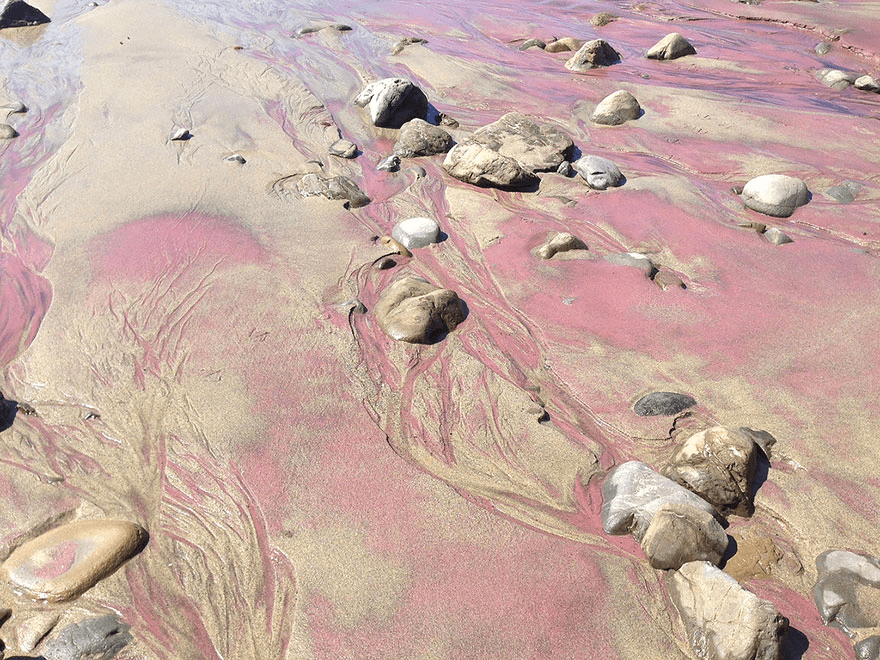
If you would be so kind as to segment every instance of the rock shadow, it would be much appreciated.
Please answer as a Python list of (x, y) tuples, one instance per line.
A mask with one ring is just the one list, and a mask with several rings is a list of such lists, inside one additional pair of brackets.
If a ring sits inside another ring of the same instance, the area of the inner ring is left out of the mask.
[(726, 550), (719, 564), (719, 568), (723, 570), (729, 560), (737, 553), (738, 549), (738, 545), (735, 538), (728, 534), (728, 545)]
[(439, 244), (444, 242), (449, 238), (447, 233), (445, 233), (442, 229), (438, 231), (437, 238), (435, 242)]
[(0, 432), (4, 431), (11, 427), (18, 411), (18, 402), (9, 400), (2, 398), (0, 401)]
[(762, 450), (760, 450), (755, 452), (757, 457), (755, 473), (751, 485), (751, 489), (754, 496), (758, 491), (767, 480), (769, 476), (769, 471), (771, 467), (770, 461)]
[(790, 626), (788, 631), (780, 653), (780, 660), (801, 660), (804, 656), (809, 647), (809, 641), (805, 634), (799, 630)]
[[(426, 341), (417, 342), (422, 345), (435, 345), (440, 343), (448, 337), (451, 331), (444, 325), (444, 329), (434, 331)], [(459, 324), (464, 323), (469, 316), (469, 308), (466, 302), (459, 298), (459, 302), (463, 317)]]

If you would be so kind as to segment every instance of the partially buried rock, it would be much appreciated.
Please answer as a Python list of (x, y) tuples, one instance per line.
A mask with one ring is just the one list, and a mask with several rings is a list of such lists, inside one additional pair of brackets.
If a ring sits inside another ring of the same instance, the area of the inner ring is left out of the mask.
[(348, 140), (343, 139), (339, 139), (329, 146), (328, 153), (331, 155), (347, 159), (351, 159), (357, 157), (358, 148), (356, 144)]
[(504, 115), (497, 121), (477, 129), (469, 139), (485, 146), (503, 155), (514, 159), (524, 168), (533, 172), (555, 171), (563, 161), (570, 156), (574, 148), (572, 139), (558, 127), (550, 123), (536, 120), (518, 112), (512, 112)]
[(410, 250), (424, 247), (437, 242), (439, 234), (439, 226), (437, 222), (431, 218), (419, 217), (414, 217), (398, 222), (393, 229), (392, 236), (396, 241), (405, 247)]
[(831, 197), (841, 203), (849, 203), (855, 200), (856, 197), (861, 190), (861, 184), (851, 181), (847, 181), (827, 189), (825, 194)]
[(774, 245), (783, 245), (789, 243), (793, 243), (793, 239), (779, 229), (774, 227), (766, 228), (762, 235), (769, 242)]
[(669, 416), (676, 415), (697, 404), (693, 397), (681, 393), (661, 391), (650, 393), (640, 398), (634, 405), (634, 411), (637, 415), (644, 416)]
[(119, 621), (115, 615), (109, 614), (68, 625), (53, 639), (47, 644), (43, 657), (47, 660), (110, 660), (133, 639), (129, 631), (130, 626)]
[(602, 27), (616, 20), (617, 16), (614, 15), (608, 12), (600, 12), (592, 17), (590, 22), (594, 26), (598, 27)]
[(378, 163), (376, 169), (379, 171), (385, 171), (394, 172), (399, 168), (401, 160), (397, 154), (391, 154)]
[(646, 58), (661, 60), (670, 60), (689, 55), (697, 54), (692, 44), (679, 33), (670, 33), (647, 51)]
[(620, 61), (620, 54), (604, 40), (598, 39), (586, 43), (566, 62), (565, 67), (570, 70), (578, 72), (582, 72), (603, 66), (609, 66)]
[(384, 291), (376, 304), (374, 311), (379, 324), (383, 331), (394, 339), (411, 343), (430, 343), (455, 329), (465, 319), (460, 299), (454, 291), (437, 287), (420, 278), (408, 276), (397, 280)]
[(651, 279), (661, 290), (665, 291), (671, 289), (686, 289), (687, 287), (680, 277), (670, 270), (666, 269), (660, 269)]
[(387, 78), (368, 84), (356, 97), (354, 103), (361, 107), (367, 107), (371, 123), (377, 127), (392, 128), (399, 128), (406, 122), (412, 119), (426, 117), (428, 109), (428, 101), (423, 91), (411, 81), (401, 78)]
[(840, 70), (832, 69), (821, 69), (816, 72), (816, 77), (825, 85), (838, 90), (844, 89), (853, 84), (855, 80), (855, 76)]
[(146, 530), (134, 523), (116, 520), (90, 520), (71, 523), (54, 529), (22, 545), (13, 552), (0, 568), (0, 576), (11, 584), (13, 589), (39, 601), (62, 602), (76, 598), (102, 579), (110, 575), (145, 547), (148, 537)]
[(4, 139), (6, 140), (15, 138), (19, 135), (15, 129), (11, 126), (4, 123), (0, 123), (0, 140)]
[(570, 37), (564, 37), (548, 43), (545, 47), (545, 51), (551, 53), (576, 51), (581, 47), (582, 43), (581, 41)]
[(668, 573), (666, 577), (667, 590), (684, 624), (689, 642), (696, 656), (702, 660), (778, 660), (788, 627), (788, 620), (780, 614), (773, 604), (742, 588), (736, 580), (707, 561), (686, 563), (679, 570)]
[(869, 91), (876, 92), (880, 91), (880, 83), (873, 77), (869, 75), (864, 75), (855, 79), (854, 84), (853, 82), (855, 88), (865, 91)]
[(524, 51), (533, 48), (545, 49), (547, 44), (542, 40), (537, 38), (533, 38), (523, 42), (519, 47), (519, 51)]
[(37, 25), (50, 22), (50, 19), (41, 11), (21, 0), (0, 0), (0, 29), (22, 27)]
[[(839, 628), (852, 638), (858, 629), (874, 628), (880, 624), (880, 611), (870, 606), (864, 608), (863, 603), (877, 602), (880, 588), (880, 558), (858, 554), (843, 550), (833, 550), (822, 553), (816, 560), (818, 579), (813, 588), (814, 600), (824, 623)], [(873, 592), (874, 598), (866, 597), (868, 592)]]
[(873, 635), (862, 640), (854, 645), (854, 648), (857, 660), (880, 660), (880, 636), (876, 635)]
[(574, 163), (574, 166), (579, 175), (584, 179), (589, 187), (598, 190), (604, 190), (610, 187), (622, 186), (624, 178), (617, 166), (609, 160), (598, 156), (584, 156)]
[(453, 177), (471, 184), (484, 187), (496, 187), (504, 189), (514, 189), (535, 185), (540, 181), (534, 173), (523, 168), (515, 159), (505, 156), (490, 148), (473, 141), (465, 141), (454, 146), (447, 155), (443, 163), (444, 170)]
[(677, 569), (687, 562), (698, 561), (708, 561), (715, 565), (720, 562), (728, 546), (728, 535), (711, 513), (684, 503), (668, 503), (661, 506), (655, 513), (641, 542), (641, 546), (652, 567), (658, 569)]
[(590, 118), (592, 122), (604, 125), (620, 125), (627, 121), (636, 119), (641, 116), (642, 110), (640, 105), (634, 96), (625, 90), (618, 90), (605, 98), (598, 104)]
[(403, 51), (407, 46), (419, 44), (427, 44), (428, 42), (426, 39), (417, 37), (406, 37), (401, 39), (392, 47), (391, 54), (396, 55)]
[(649, 257), (643, 254), (632, 252), (626, 253), (616, 253), (605, 255), (605, 260), (612, 264), (636, 268), (640, 270), (649, 278), (653, 278), (658, 271), (655, 265)]
[[(19, 648), (23, 651), (29, 653), (34, 650), (39, 643), (49, 634), (59, 620), (60, 612), (47, 611), (45, 612), (38, 612), (24, 619), (15, 629), (16, 637)], [(18, 612), (15, 617), (18, 618)]]
[(453, 146), (452, 136), (446, 131), (438, 126), (434, 126), (423, 119), (414, 119), (403, 124), (394, 150), (396, 154), (403, 158), (427, 156), (448, 152)]
[(543, 259), (549, 259), (558, 253), (576, 250), (588, 250), (587, 246), (583, 241), (572, 234), (567, 232), (559, 232), (538, 248), (537, 251), (538, 256)]
[(296, 184), (297, 191), (302, 197), (321, 196), (333, 200), (344, 200), (352, 208), (358, 208), (370, 203), (370, 198), (351, 180), (343, 176), (338, 176), (329, 178), (312, 173), (303, 176)]
[(790, 217), (797, 207), (807, 204), (810, 198), (810, 193), (803, 181), (795, 177), (776, 174), (769, 174), (756, 177), (747, 182), (742, 191), (741, 198), (744, 204), (749, 208), (764, 214), (776, 217)]

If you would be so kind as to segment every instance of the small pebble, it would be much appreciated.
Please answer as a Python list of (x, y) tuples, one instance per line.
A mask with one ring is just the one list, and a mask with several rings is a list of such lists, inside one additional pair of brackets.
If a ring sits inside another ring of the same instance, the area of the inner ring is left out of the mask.
[(385, 257), (379, 261), (378, 266), (379, 269), (384, 270), (394, 268), (397, 264), (393, 259), (389, 257)]
[(227, 162), (231, 162), (240, 164), (244, 164), (247, 162), (246, 159), (239, 154), (234, 154), (223, 158)]
[(570, 161), (564, 161), (557, 167), (557, 173), (563, 176), (567, 177), (571, 177), (576, 173)]
[(171, 141), (186, 141), (192, 138), (193, 136), (189, 130), (184, 128), (177, 128), (170, 134), (169, 139)]
[(816, 54), (823, 55), (828, 53), (831, 48), (831, 44), (825, 42), (821, 42), (815, 46), (814, 50)]
[(778, 245), (776, 246), (794, 242), (791, 238), (776, 227), (770, 227), (762, 234), (771, 244)]
[(399, 168), (400, 162), (400, 157), (395, 154), (393, 154), (382, 160), (378, 165), (376, 169), (380, 171), (387, 171), (391, 172), (395, 171)]
[(328, 153), (331, 155), (343, 158), (350, 159), (357, 157), (358, 148), (356, 144), (348, 140), (343, 139), (339, 139), (328, 147)]
[(7, 124), (0, 124), (0, 139), (11, 139), (16, 137), (20, 134), (11, 126)]

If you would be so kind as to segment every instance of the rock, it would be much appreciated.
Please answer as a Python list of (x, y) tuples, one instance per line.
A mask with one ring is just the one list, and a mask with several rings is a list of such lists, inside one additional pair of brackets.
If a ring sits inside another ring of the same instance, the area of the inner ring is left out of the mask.
[(41, 11), (21, 0), (0, 0), (0, 29), (30, 26), (42, 24), (50, 22), (50, 19)]
[(757, 445), (751, 438), (737, 429), (716, 426), (690, 436), (674, 452), (659, 473), (695, 493), (714, 506), (723, 516), (731, 513), (749, 517), (754, 511), (752, 485), (757, 465)]
[(574, 145), (570, 137), (555, 125), (544, 122), (540, 122), (520, 113), (512, 112), (504, 115), (497, 121), (477, 129), (469, 140), (481, 144), (507, 157), (515, 159), (523, 168), (533, 172), (554, 171), (571, 155)]
[(389, 236), (385, 236), (379, 239), (380, 243), (385, 245), (395, 253), (407, 258), (411, 258), (413, 256), (409, 249), (404, 246), (395, 239)]
[(7, 111), (7, 115), (12, 114), (22, 114), (27, 113), (28, 109), (26, 105), (19, 101), (12, 101), (0, 107), (0, 109)]
[(697, 54), (692, 44), (679, 33), (670, 33), (647, 51), (646, 57), (650, 59), (665, 60), (670, 60), (689, 55)]
[(442, 165), (445, 171), (457, 179), (482, 187), (519, 188), (538, 184), (539, 179), (533, 172), (526, 170), (514, 159), (503, 155), (477, 142), (465, 141), (454, 146), (447, 155)]
[(855, 80), (855, 76), (846, 72), (834, 69), (821, 69), (815, 73), (818, 80), (827, 86), (840, 90), (845, 88), (853, 84)]
[(727, 534), (712, 514), (702, 509), (680, 503), (666, 503), (656, 511), (641, 542), (642, 548), (652, 567), (658, 569), (677, 569), (687, 562), (698, 561), (708, 561), (715, 565), (720, 562), (728, 546)]
[(129, 632), (130, 626), (119, 621), (115, 615), (109, 614), (68, 625), (52, 640), (47, 645), (43, 655), (46, 660), (110, 660), (133, 639)]
[(446, 131), (438, 126), (433, 125), (422, 119), (414, 119), (403, 124), (393, 152), (403, 158), (427, 156), (448, 152), (453, 146), (452, 136)]
[(352, 208), (358, 208), (369, 204), (371, 200), (354, 182), (344, 176), (326, 177), (311, 173), (303, 176), (296, 184), (297, 192), (304, 198), (314, 196), (321, 196), (333, 200), (344, 200)]
[(387, 171), (392, 172), (398, 169), (401, 161), (399, 156), (396, 153), (388, 156), (378, 163), (376, 169), (379, 171)]
[(423, 38), (413, 37), (406, 37), (396, 42), (392, 48), (391, 53), (392, 55), (396, 55), (403, 51), (404, 48), (410, 45), (421, 44), (428, 44), (427, 40)]
[(854, 87), (861, 90), (875, 92), (880, 91), (880, 83), (873, 77), (869, 75), (864, 75), (855, 79), (854, 83)]
[(575, 169), (586, 182), (589, 187), (598, 190), (604, 190), (610, 187), (617, 187), (623, 184), (624, 178), (617, 166), (609, 160), (596, 156), (589, 155), (584, 156), (574, 163)]
[(839, 628), (852, 638), (858, 629), (877, 627), (880, 623), (880, 612), (871, 606), (863, 607), (862, 602), (876, 602), (876, 591), (874, 598), (865, 598), (865, 590), (880, 590), (880, 558), (858, 554), (843, 550), (832, 550), (822, 553), (816, 560), (818, 578), (813, 588), (814, 600), (824, 623)]
[(542, 40), (537, 38), (533, 38), (525, 41), (519, 46), (519, 51), (524, 51), (533, 48), (545, 49), (547, 44)]
[(358, 148), (356, 144), (348, 140), (343, 139), (339, 139), (329, 146), (328, 153), (331, 155), (347, 159), (351, 159), (356, 157), (358, 152)]
[(664, 269), (658, 271), (651, 279), (663, 291), (670, 289), (686, 289), (687, 287), (680, 277), (670, 270)]
[(831, 48), (831, 44), (826, 42), (821, 42), (815, 46), (814, 51), (816, 54), (821, 55), (827, 54)]
[(178, 127), (173, 130), (168, 139), (171, 141), (186, 141), (190, 140), (193, 136), (191, 132), (187, 129)]
[(581, 46), (583, 42), (577, 39), (570, 37), (565, 37), (549, 43), (545, 45), (545, 51), (553, 53), (577, 51)]
[(374, 313), (382, 330), (395, 340), (413, 343), (430, 343), (446, 333), (454, 330), (465, 318), (460, 299), (454, 291), (437, 287), (420, 278), (407, 276), (397, 280), (384, 291), (375, 306)]
[(38, 612), (24, 619), (16, 628), (16, 636), (19, 648), (23, 651), (29, 653), (34, 650), (39, 643), (49, 634), (59, 620), (59, 612)]
[(427, 176), (427, 172), (424, 167), (418, 166), (413, 166), (406, 169), (405, 171), (414, 173), (416, 179), (423, 178)]
[(750, 438), (759, 448), (769, 460), (772, 456), (772, 450), (776, 443), (776, 438), (768, 432), (763, 430), (756, 430), (746, 427), (738, 427), (739, 432), (744, 434)]
[(344, 24), (334, 23), (336, 24), (326, 24), (305, 26), (298, 29), (295, 34), (297, 36), (302, 36), (318, 32), (325, 29), (331, 29), (340, 32), (345, 32), (353, 30), (351, 26)]
[(423, 91), (412, 82), (402, 78), (388, 78), (368, 84), (356, 97), (354, 103), (361, 107), (367, 107), (371, 123), (377, 127), (392, 128), (399, 128), (406, 122), (412, 119), (419, 118), (424, 119), (428, 111), (428, 101)]
[(451, 128), (459, 128), (459, 122), (453, 118), (444, 113), (440, 112), (436, 116), (436, 120), (439, 125), (447, 126)]
[(245, 158), (239, 154), (234, 154), (224, 157), (224, 161), (238, 164), (242, 165), (247, 162)]
[(776, 217), (790, 217), (797, 207), (807, 204), (810, 198), (810, 193), (803, 181), (794, 177), (776, 174), (769, 174), (756, 177), (747, 182), (743, 188), (741, 198), (744, 204), (749, 208), (764, 214)]
[(677, 571), (666, 573), (667, 591), (684, 624), (690, 644), (696, 656), (702, 660), (778, 660), (788, 626), (788, 620), (779, 613), (773, 604), (758, 597), (740, 586), (736, 580), (707, 561), (686, 563)]
[(566, 160), (561, 163), (557, 168), (557, 173), (565, 177), (570, 177), (574, 175), (575, 171), (573, 167), (571, 162)]
[(598, 104), (590, 118), (592, 122), (604, 125), (620, 125), (629, 120), (636, 119), (642, 115), (642, 110), (637, 100), (630, 93), (623, 90), (619, 90), (606, 97)]
[(616, 20), (617, 16), (614, 15), (608, 12), (600, 12), (592, 17), (591, 22), (592, 25), (598, 27), (602, 27)]
[(19, 134), (13, 127), (9, 125), (4, 123), (0, 123), (0, 140), (16, 138)]
[(410, 250), (425, 247), (438, 241), (439, 232), (440, 228), (437, 222), (431, 218), (419, 217), (415, 217), (406, 219), (397, 223), (393, 229), (392, 236), (396, 241), (405, 247)]
[(857, 660), (880, 660), (880, 636), (873, 635), (862, 640), (854, 645), (854, 649)]
[(603, 528), (606, 533), (616, 535), (631, 533), (636, 540), (641, 542), (656, 512), (666, 504), (681, 504), (691, 506), (715, 516), (715, 509), (700, 497), (671, 480), (656, 472), (643, 463), (636, 461), (629, 461), (618, 466), (609, 473), (602, 485), (603, 501), (602, 514)]
[(603, 66), (609, 66), (620, 61), (620, 54), (604, 40), (598, 39), (586, 43), (566, 62), (565, 67), (570, 70), (578, 72), (583, 72), (595, 68)]
[(575, 250), (588, 250), (587, 245), (580, 239), (570, 233), (564, 232), (559, 232), (537, 249), (538, 256), (543, 259), (550, 259), (557, 253)]
[(855, 200), (856, 197), (861, 190), (861, 185), (855, 182), (847, 181), (828, 189), (825, 194), (831, 197), (841, 203), (849, 203)]
[(762, 233), (763, 237), (771, 243), (778, 246), (788, 243), (793, 243), (793, 239), (779, 229), (774, 227), (769, 227)]
[(640, 416), (673, 416), (693, 406), (698, 402), (692, 397), (684, 394), (673, 392), (660, 391), (650, 393), (642, 397), (634, 404), (633, 408), (635, 413)]
[(131, 522), (116, 520), (86, 520), (63, 525), (19, 546), (0, 567), (0, 576), (7, 581), (17, 590), (36, 600), (55, 602), (64, 602), (79, 596), (102, 579), (109, 576), (146, 546), (149, 534), (140, 526)]
[(633, 267), (637, 268), (643, 271), (647, 278), (653, 278), (658, 271), (650, 258), (643, 254), (629, 252), (631, 253), (618, 253), (605, 255), (605, 260), (612, 264)]

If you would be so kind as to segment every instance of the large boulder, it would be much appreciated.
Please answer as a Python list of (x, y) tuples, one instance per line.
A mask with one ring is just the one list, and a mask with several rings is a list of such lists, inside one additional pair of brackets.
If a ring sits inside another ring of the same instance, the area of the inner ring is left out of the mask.
[(602, 190), (612, 187), (621, 186), (624, 182), (624, 178), (618, 167), (610, 160), (598, 156), (588, 155), (582, 157), (574, 163), (575, 170), (586, 182), (589, 187), (598, 190)]
[(411, 343), (430, 343), (456, 328), (465, 318), (460, 299), (454, 291), (437, 287), (421, 278), (407, 276), (397, 280), (383, 291), (373, 311), (380, 326), (384, 332), (394, 339)]
[(582, 72), (603, 66), (609, 66), (620, 61), (620, 54), (604, 40), (600, 39), (596, 39), (583, 44), (577, 52), (566, 62), (565, 67), (570, 70), (578, 72)]
[(672, 60), (683, 56), (696, 54), (696, 50), (690, 42), (679, 33), (670, 33), (647, 51), (646, 58), (661, 60)]
[(478, 142), (468, 140), (454, 146), (447, 155), (443, 163), (444, 170), (453, 177), (471, 184), (484, 187), (495, 187), (507, 189), (521, 188), (537, 184), (539, 179), (532, 171), (525, 169), (513, 158), (504, 155)]
[(785, 175), (775, 174), (769, 174), (756, 177), (747, 182), (742, 191), (741, 196), (742, 201), (748, 208), (773, 217), (790, 217), (797, 207), (807, 204), (810, 198), (810, 193), (802, 179)]
[(545, 122), (540, 122), (518, 112), (512, 112), (504, 115), (497, 121), (477, 129), (469, 139), (517, 161), (523, 168), (533, 172), (556, 171), (562, 162), (571, 156), (574, 146), (572, 139), (556, 126)]
[(683, 503), (670, 502), (662, 505), (655, 513), (641, 542), (642, 548), (651, 566), (657, 569), (677, 569), (686, 563), (694, 561), (708, 561), (715, 565), (720, 562), (727, 548), (729, 540), (725, 531), (712, 514), (702, 509)]
[(666, 573), (667, 591), (683, 622), (693, 651), (700, 660), (778, 660), (788, 627), (788, 620), (780, 614), (774, 605), (742, 588), (736, 580), (708, 562), (701, 561), (684, 564), (679, 570)]
[(401, 78), (387, 78), (368, 84), (356, 97), (354, 103), (361, 107), (366, 107), (369, 113), (371, 123), (377, 127), (392, 128), (399, 128), (409, 120), (419, 118), (423, 119), (427, 116), (428, 108), (428, 100), (423, 91), (411, 81)]
[(394, 153), (403, 158), (426, 156), (449, 152), (453, 145), (452, 136), (446, 131), (438, 126), (434, 126), (423, 119), (413, 119), (402, 125), (394, 151)]
[(596, 107), (590, 118), (592, 122), (604, 125), (619, 125), (631, 120), (639, 118), (642, 113), (641, 106), (633, 95), (623, 90), (619, 90), (604, 98)]
[[(880, 558), (857, 554), (849, 551), (839, 550), (833, 550), (822, 553), (816, 560), (818, 578), (813, 588), (814, 600), (824, 623), (839, 628), (852, 638), (857, 629), (873, 628), (880, 625), (880, 611), (870, 607), (863, 607), (864, 603), (876, 602), (877, 591), (880, 587)], [(866, 589), (874, 592), (875, 598), (864, 598)]]
[(392, 236), (398, 243), (411, 250), (424, 247), (438, 241), (439, 231), (439, 225), (434, 219), (422, 217), (413, 217), (401, 221), (396, 224), (392, 231)]
[(43, 656), (46, 660), (110, 660), (133, 639), (129, 631), (130, 626), (121, 622), (112, 613), (68, 625), (54, 638), (46, 646)]
[(21, 0), (0, 0), (0, 29), (31, 26), (50, 22), (50, 20), (43, 12)]

